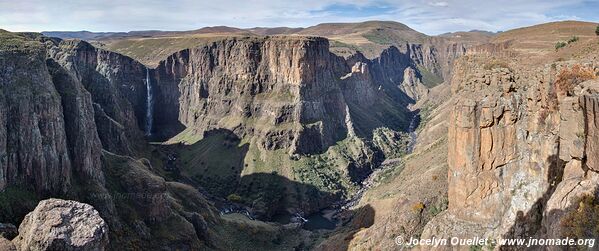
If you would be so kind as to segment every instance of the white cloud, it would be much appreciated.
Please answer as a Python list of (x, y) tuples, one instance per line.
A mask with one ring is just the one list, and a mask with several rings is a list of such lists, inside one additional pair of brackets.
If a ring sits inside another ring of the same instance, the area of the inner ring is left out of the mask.
[[(277, 26), (303, 27), (325, 22), (354, 22), (378, 19), (402, 22), (419, 31), (429, 34), (436, 34), (451, 31), (476, 29), (503, 30), (570, 17), (597, 21), (598, 16), (585, 17), (569, 11), (569, 7), (584, 4), (584, 0), (563, 0), (557, 1), (535, 0), (506, 0), (498, 1), (460, 0), (320, 0), (276, 0), (220, 0), (216, 1), (202, 0), (132, 0), (128, 1), (112, 0), (95, 0), (81, 1), (59, 0), (50, 1), (34, 0), (0, 0), (0, 28), (17, 31), (68, 30), (121, 31), (153, 29), (172, 30), (186, 30), (209, 26), (223, 25), (240, 27)], [(366, 10), (370, 7), (385, 7), (385, 11), (368, 13), (367, 15), (354, 15), (337, 6), (354, 6), (353, 12)]]
[(449, 6), (449, 3), (442, 1), (438, 2), (430, 2), (429, 5), (436, 7), (445, 7)]

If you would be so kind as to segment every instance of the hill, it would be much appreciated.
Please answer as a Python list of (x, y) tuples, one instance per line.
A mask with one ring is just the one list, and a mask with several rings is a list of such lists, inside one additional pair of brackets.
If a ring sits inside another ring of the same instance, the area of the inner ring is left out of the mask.
[(258, 27), (246, 29), (225, 26), (205, 27), (200, 29), (188, 31), (160, 31), (102, 32), (97, 33), (87, 31), (67, 32), (61, 31), (43, 32), (44, 35), (66, 39), (79, 39), (91, 41), (96, 45), (106, 49), (130, 56), (149, 66), (154, 66), (168, 55), (181, 50), (195, 47), (227, 37), (245, 37), (283, 35), (308, 36), (318, 36), (328, 38), (330, 42), (330, 50), (336, 54), (346, 57), (354, 54), (359, 51), (368, 58), (372, 59), (378, 57), (383, 51), (391, 46), (405, 48), (407, 44), (433, 44), (437, 46), (445, 46), (449, 43), (472, 44), (479, 44), (487, 42), (493, 34), (476, 31), (454, 33), (431, 37), (415, 30), (402, 23), (391, 21), (367, 21), (356, 23), (325, 23), (305, 28), (275, 27)]
[(597, 37), (594, 33), (598, 23), (575, 21), (559, 21), (520, 28), (500, 33), (491, 39), (488, 44), (473, 48), (473, 53), (479, 53), (485, 51), (492, 54), (503, 54), (503, 56), (511, 56), (512, 60), (517, 60), (520, 64), (534, 65), (545, 62), (554, 61), (561, 61), (571, 58), (579, 58), (599, 48), (597, 41)]

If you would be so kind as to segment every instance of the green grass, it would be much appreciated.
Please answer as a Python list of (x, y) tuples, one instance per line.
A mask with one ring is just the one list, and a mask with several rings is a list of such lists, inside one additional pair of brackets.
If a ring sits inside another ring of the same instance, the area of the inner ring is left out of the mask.
[(394, 180), (393, 179), (401, 174), (405, 167), (405, 162), (402, 160), (401, 162), (383, 170), (376, 176), (374, 180), (373, 180), (375, 184), (380, 185), (390, 184), (388, 183)]
[(0, 51), (26, 51), (24, 52), (32, 51), (39, 52), (43, 50), (43, 45), (39, 42), (31, 39), (23, 34), (13, 33), (0, 29)]
[(235, 139), (234, 135), (219, 133), (208, 136), (192, 145), (186, 146), (181, 146), (178, 152), (179, 157), (178, 162), (181, 168), (182, 175), (191, 179), (199, 184), (205, 189), (215, 195), (224, 197), (234, 192), (239, 181), (244, 159), (248, 146), (246, 145), (240, 145), (239, 139)]
[(427, 69), (421, 66), (417, 66), (417, 68), (420, 73), (422, 77), (422, 82), (426, 87), (430, 88), (434, 87), (443, 82), (443, 78), (431, 72)]
[(364, 34), (362, 36), (371, 42), (382, 45), (391, 45), (395, 43), (396, 42), (393, 38), (389, 37), (389, 35), (382, 32), (372, 31), (369, 32)]
[(199, 36), (185, 36), (145, 38), (134, 38), (122, 39), (111, 41), (101, 41), (96, 43), (97, 46), (126, 55), (135, 59), (146, 65), (153, 67), (158, 65), (160, 61), (175, 53), (185, 49), (194, 48), (209, 44), (209, 43), (225, 39), (227, 36)]
[(578, 41), (579, 39), (579, 37), (575, 36), (571, 37), (567, 42), (567, 44), (573, 43)]
[(398, 132), (385, 127), (381, 127), (374, 130), (373, 135), (373, 142), (375, 146), (381, 150), (384, 154), (386, 158), (398, 158), (406, 154), (410, 138), (408, 134), (403, 132)]
[(277, 224), (253, 220), (249, 220), (246, 216), (238, 214), (229, 214), (223, 216), (222, 224), (215, 226), (215, 231), (214, 235), (222, 246), (218, 246), (217, 249), (224, 250), (248, 250), (249, 247), (254, 250), (307, 250), (303, 248), (311, 245), (311, 233), (300, 229), (294, 229), (284, 228)]
[(24, 216), (35, 208), (40, 199), (35, 193), (35, 192), (28, 189), (23, 188), (14, 186), (8, 186), (4, 191), (0, 192), (0, 222), (5, 223), (11, 223), (17, 226), (23, 220)]
[(324, 196), (336, 196), (343, 197), (355, 191), (355, 185), (351, 183), (345, 168), (349, 162), (348, 158), (351, 153), (347, 152), (347, 142), (343, 141), (331, 147), (325, 153), (306, 156), (291, 156), (284, 150), (271, 151), (259, 149), (255, 143), (251, 144), (245, 160), (246, 165), (242, 175), (242, 180), (236, 192), (246, 202), (270, 203), (273, 205), (264, 204), (265, 208), (279, 203), (275, 206), (299, 207), (303, 204), (315, 205)]
[(567, 44), (568, 43), (564, 42), (560, 41), (561, 42), (557, 42), (555, 45), (555, 47), (556, 51), (560, 49), (561, 48), (565, 47)]
[(420, 118), (420, 122), (418, 126), (418, 128), (416, 128), (416, 132), (419, 132), (423, 130), (426, 125), (432, 118), (432, 113), (436, 108), (437, 107), (429, 104), (425, 104), (420, 110), (419, 112)]
[(442, 198), (435, 203), (435, 204), (430, 206), (428, 210), (431, 215), (434, 216), (446, 210), (448, 206), (448, 202), (447, 198)]
[(556, 52), (558, 49), (565, 47), (570, 44), (579, 41), (579, 37), (575, 36), (573, 36), (565, 42), (561, 41), (556, 42), (555, 47)]
[(362, 51), (360, 50), (362, 49), (355, 45), (346, 43), (336, 40), (329, 40), (331, 49), (338, 49), (342, 48), (347, 49), (351, 51)]
[[(135, 163), (135, 160), (128, 157), (120, 156), (109, 153), (106, 153), (102, 156), (103, 160), (103, 170), (105, 174), (106, 181), (105, 186), (110, 195), (119, 194), (127, 194), (127, 188), (122, 183), (121, 178), (126, 176), (129, 171), (135, 171), (141, 163)], [(125, 196), (116, 196), (113, 200), (118, 211), (125, 221), (131, 223), (139, 220), (143, 218), (138, 213), (132, 202)]]

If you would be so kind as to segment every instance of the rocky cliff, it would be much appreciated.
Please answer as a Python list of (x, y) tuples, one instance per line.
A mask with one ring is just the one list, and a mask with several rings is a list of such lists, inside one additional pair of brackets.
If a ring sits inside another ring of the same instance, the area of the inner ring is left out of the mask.
[[(174, 53), (151, 70), (129, 57), (97, 48), (84, 41), (49, 39), (36, 34), (15, 34), (3, 32), (5, 39), (0, 48), (0, 94), (0, 190), (17, 192), (13, 199), (25, 193), (30, 204), (48, 196), (75, 199), (92, 205), (110, 228), (109, 249), (123, 246), (133, 249), (198, 249), (205, 248), (230, 249), (228, 237), (238, 240), (254, 233), (236, 232), (239, 227), (219, 215), (206, 196), (233, 203), (261, 219), (271, 219), (278, 215), (311, 214), (357, 193), (362, 181), (386, 158), (399, 157), (406, 153), (406, 133), (414, 115), (407, 106), (430, 95), (425, 84), (436, 84), (452, 72), (447, 66), (466, 50), (459, 44), (428, 45), (416, 44), (386, 48), (379, 57), (370, 60), (358, 52), (346, 58), (332, 54), (327, 39), (314, 37), (250, 37), (226, 38)], [(517, 78), (508, 71), (494, 70), (488, 82), (515, 98), (497, 97), (501, 112), (496, 118), (504, 123), (516, 123), (520, 117), (508, 113), (521, 106), (512, 84)], [(504, 155), (492, 151), (484, 159), (484, 169), (498, 168), (511, 162), (516, 154)], [(427, 197), (426, 203), (440, 201), (442, 197), (432, 196), (443, 186), (434, 186), (425, 196), (406, 195), (402, 208), (410, 207), (411, 202)], [(270, 226), (256, 231), (282, 234), (302, 232), (291, 226)], [(416, 169), (434, 151), (428, 151), (409, 166)], [(415, 190), (421, 179), (408, 177), (407, 189)], [(503, 126), (490, 134), (510, 135), (511, 131)], [(19, 210), (19, 215), (1, 220), (17, 223), (24, 214)], [(149, 145), (147, 140), (169, 140), (162, 146)], [(401, 218), (405, 224), (419, 220), (420, 216)], [(364, 206), (363, 217), (372, 218), (371, 208)], [(450, 148), (458, 159), (464, 150)], [(459, 193), (450, 188), (450, 194), (460, 201)], [(469, 105), (473, 102), (460, 99), (459, 104)], [(468, 74), (470, 67), (465, 67), (460, 74)], [(509, 141), (499, 151), (512, 147)], [(443, 165), (430, 172), (444, 171)], [(415, 231), (419, 231), (424, 223), (420, 222)], [(269, 246), (271, 239), (259, 245)], [(470, 116), (457, 114), (456, 119)]]
[[(49, 39), (36, 34), (16, 34), (2, 31), (0, 43), (0, 122), (0, 154), (2, 201), (2, 221), (18, 224), (26, 213), (42, 198), (53, 197), (76, 199), (93, 205), (111, 229), (109, 249), (121, 248), (150, 249), (159, 247), (197, 249), (222, 242), (207, 231), (219, 225), (214, 208), (195, 189), (176, 182), (168, 182), (149, 171), (150, 162), (136, 159), (147, 155), (148, 148), (141, 130), (145, 117), (145, 67), (131, 59), (118, 54), (97, 49), (85, 42)], [(27, 240), (36, 239), (28, 231), (22, 231)], [(76, 247), (59, 240), (57, 247)], [(18, 250), (31, 244), (19, 241)], [(39, 245), (56, 245), (47, 241)], [(176, 232), (164, 230), (168, 228), (177, 229)], [(78, 240), (71, 240), (74, 246)], [(182, 205), (182, 195), (186, 202)]]
[(594, 118), (597, 114), (592, 105), (595, 95), (597, 67), (592, 58), (581, 59), (555, 63), (548, 65), (527, 66), (508, 64), (503, 53), (484, 50), (484, 53), (465, 57), (456, 64), (452, 81), (452, 91), (456, 100), (452, 102), (453, 112), (449, 117), (448, 140), (448, 191), (449, 205), (448, 210), (432, 220), (424, 230), (422, 238), (439, 237), (521, 237), (540, 236), (552, 238), (561, 238), (562, 218), (573, 206), (574, 201), (585, 193), (593, 194), (596, 188), (596, 174), (593, 159), (595, 155), (593, 145)]
[[(143, 137), (142, 129), (146, 121), (146, 89), (145, 85), (146, 67), (139, 63), (129, 58), (116, 53), (98, 49), (86, 42), (78, 40), (69, 40), (54, 44), (50, 44), (48, 50), (49, 57), (64, 69), (64, 73), (68, 75), (77, 82), (91, 95), (92, 101), (96, 108), (93, 114), (99, 131), (99, 136), (105, 149), (120, 154), (131, 155), (137, 150), (135, 144), (139, 144)], [(57, 79), (59, 83), (61, 79)]]
[[(409, 57), (393, 48), (376, 60), (367, 59), (359, 53), (348, 59), (337, 56), (329, 51), (329, 40), (312, 37), (249, 37), (225, 39), (202, 46), (177, 52), (163, 61), (151, 73), (156, 93), (155, 127), (157, 132), (165, 132), (162, 137), (167, 138), (178, 132), (168, 143), (181, 142), (192, 146), (207, 144), (212, 139), (202, 139), (216, 131), (228, 131), (248, 145), (239, 163), (232, 163), (236, 168), (223, 178), (222, 171), (216, 177), (192, 175), (198, 166), (208, 167), (209, 159), (195, 158), (191, 161), (178, 160), (177, 165), (186, 170), (183, 174), (207, 188), (215, 178), (241, 184), (228, 189), (208, 188), (210, 192), (226, 196), (232, 192), (248, 196), (248, 204), (267, 206), (268, 216), (277, 211), (294, 211), (296, 207), (309, 214), (329, 205), (330, 196), (308, 196), (303, 188), (291, 188), (289, 192), (274, 197), (262, 195), (270, 186), (257, 189), (252, 187), (257, 181), (250, 179), (245, 182), (243, 176), (266, 172), (279, 174), (290, 181), (319, 185), (321, 189), (344, 197), (382, 161), (384, 153), (398, 150), (370, 143), (376, 129), (384, 127), (395, 133), (406, 130), (411, 116), (406, 104), (414, 101), (398, 87), (404, 79), (404, 69), (412, 64)], [(313, 170), (303, 170), (313, 164), (324, 164), (326, 175), (311, 177)], [(332, 182), (331, 176), (338, 176), (343, 182)], [(196, 152), (196, 155), (206, 155), (208, 152)], [(269, 197), (266, 202), (257, 203), (265, 198)], [(275, 203), (273, 198), (284, 200)], [(253, 208), (262, 213), (263, 208)], [(296, 191), (303, 191), (296, 197)], [(299, 174), (305, 171), (311, 174)]]
[[(380, 66), (401, 68), (409, 64), (409, 60), (390, 57), (394, 62), (372, 64), (364, 58), (348, 62), (329, 52), (327, 39), (296, 37), (274, 37), (268, 38), (227, 39), (207, 46), (181, 51), (162, 61), (156, 71), (158, 99), (157, 125), (166, 124), (179, 120), (186, 127), (195, 129), (199, 134), (215, 128), (228, 128), (241, 137), (258, 137), (262, 147), (267, 150), (286, 149), (291, 153), (311, 153), (323, 151), (329, 146), (353, 133), (355, 123), (359, 133), (366, 135), (367, 129), (385, 125), (396, 128), (406, 128), (402, 121), (391, 122), (379, 114), (368, 114), (356, 109), (390, 109), (389, 105), (380, 107), (380, 99), (397, 103), (400, 108), (403, 101), (393, 99), (380, 90), (379, 85), (390, 81), (376, 81), (380, 79), (386, 79)], [(395, 81), (400, 84), (403, 76), (399, 75)], [(396, 86), (390, 86), (391, 91), (395, 91)]]
[[(197, 190), (157, 175), (166, 173), (168, 179), (204, 185), (186, 177), (186, 172), (194, 172), (202, 160), (186, 164), (189, 169), (180, 174), (166, 168), (161, 159), (162, 149), (148, 146), (143, 134), (148, 120), (148, 105), (153, 105), (153, 130), (145, 133), (157, 138), (165, 138), (185, 130), (172, 140), (193, 143), (214, 131), (226, 130), (250, 145), (241, 155), (240, 169), (232, 188), (219, 196), (238, 192), (257, 215), (269, 217), (282, 212), (314, 212), (349, 194), (382, 160), (383, 156), (397, 154), (402, 146), (393, 141), (407, 128), (411, 114), (405, 107), (416, 98), (405, 95), (398, 86), (403, 82), (415, 86), (419, 77), (413, 70), (417, 68), (406, 55), (393, 48), (374, 61), (357, 54), (349, 60), (330, 53), (327, 39), (307, 37), (280, 37), (225, 39), (200, 47), (180, 51), (167, 58), (155, 69), (148, 69), (136, 61), (122, 55), (96, 48), (84, 41), (49, 39), (36, 34), (17, 34), (2, 32), (6, 40), (1, 49), (1, 111), (0, 115), (1, 189), (18, 193), (13, 199), (28, 200), (27, 205), (49, 196), (74, 199), (93, 205), (111, 229), (109, 248), (125, 245), (131, 248), (172, 248), (195, 249), (209, 246), (221, 248), (227, 235), (214, 234), (224, 228), (236, 228), (216, 215), (216, 210)], [(1, 220), (18, 224), (25, 211), (15, 208), (15, 214)], [(155, 92), (155, 102), (148, 102), (148, 83)], [(221, 164), (216, 165), (218, 173), (232, 168)], [(32, 197), (17, 198), (21, 193)], [(386, 138), (373, 143), (372, 138)], [(296, 230), (275, 228), (283, 232)], [(316, 171), (314, 164), (323, 168)]]
[[(35, 189), (42, 193), (56, 193), (65, 192), (69, 187), (72, 168), (67, 147), (63, 116), (59, 95), (53, 85), (45, 63), (45, 51), (41, 45), (36, 43), (27, 44), (23, 42), (25, 38), (2, 32), (4, 42), (0, 58), (0, 62), (2, 70), (0, 77), (2, 84), (0, 104), (1, 109), (0, 146), (1, 164), (0, 187), (3, 189), (11, 184), (32, 184)], [(4, 45), (7, 41), (14, 43)]]

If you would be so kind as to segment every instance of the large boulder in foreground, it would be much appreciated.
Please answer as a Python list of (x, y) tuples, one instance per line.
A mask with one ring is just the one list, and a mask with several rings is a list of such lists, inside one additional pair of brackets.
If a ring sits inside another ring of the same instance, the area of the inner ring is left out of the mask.
[(104, 250), (108, 243), (108, 227), (105, 221), (100, 217), (98, 212), (90, 205), (74, 201), (55, 199), (49, 199), (40, 202), (35, 210), (26, 215), (19, 227), (19, 234), (13, 241), (18, 250), (23, 251), (52, 250), (81, 251), (86, 250), (100, 251)]

